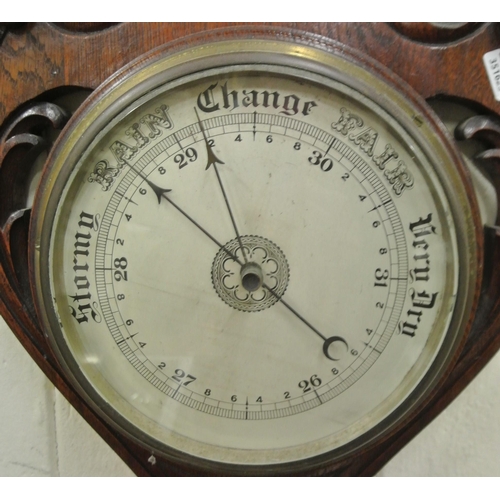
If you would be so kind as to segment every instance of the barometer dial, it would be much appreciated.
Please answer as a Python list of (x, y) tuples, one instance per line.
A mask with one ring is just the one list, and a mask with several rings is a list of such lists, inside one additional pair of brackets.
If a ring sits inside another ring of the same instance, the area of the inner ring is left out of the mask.
[(418, 103), (405, 99), (382, 79), (336, 54), (286, 43), (241, 41), (218, 43), (172, 56), (163, 55), (104, 88), (98, 100), (91, 100), (76, 117), (57, 146), (39, 203), (43, 215), (36, 226), (38, 296), (42, 315), (58, 358), (81, 392), (106, 419), (159, 455), (221, 470), (292, 470), (340, 457), (396, 427), (406, 413), (423, 400), (447, 366), (463, 334), (463, 317), (469, 317), (475, 258), (469, 203), (446, 146), (434, 137), (434, 127)]

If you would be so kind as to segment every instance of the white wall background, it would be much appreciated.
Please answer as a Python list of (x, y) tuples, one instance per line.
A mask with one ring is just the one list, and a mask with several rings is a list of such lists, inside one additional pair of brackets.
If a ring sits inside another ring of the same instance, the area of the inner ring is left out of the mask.
[[(0, 476), (63, 476), (67, 477), (84, 476), (132, 476), (131, 472), (49, 382), (0, 318)], [(380, 472), (379, 476), (500, 476), (500, 355), (497, 355), (455, 402), (406, 447)]]

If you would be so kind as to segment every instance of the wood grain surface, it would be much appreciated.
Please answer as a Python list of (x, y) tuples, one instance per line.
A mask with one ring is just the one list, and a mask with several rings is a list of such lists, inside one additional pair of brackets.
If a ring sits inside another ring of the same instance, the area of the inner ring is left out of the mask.
[[(149, 50), (182, 37), (218, 28), (228, 28), (228, 23), (138, 23), (106, 25), (99, 31), (71, 31), (57, 24), (27, 24), (7, 30), (0, 48), (0, 86), (2, 97), (0, 104), (0, 124), (19, 105), (52, 89), (69, 85), (94, 89), (117, 70)], [(451, 43), (433, 44), (416, 41), (420, 38), (418, 25), (413, 28), (414, 39), (409, 38), (411, 26), (403, 37), (393, 25), (382, 23), (271, 23), (282, 28), (307, 31), (338, 41), (371, 56), (405, 80), (425, 98), (443, 94), (471, 100), (496, 113), (500, 113), (500, 104), (495, 101), (491, 92), (484, 92), (489, 86), (482, 60), (484, 54), (500, 46), (500, 30), (493, 24), (478, 25), (473, 32)]]

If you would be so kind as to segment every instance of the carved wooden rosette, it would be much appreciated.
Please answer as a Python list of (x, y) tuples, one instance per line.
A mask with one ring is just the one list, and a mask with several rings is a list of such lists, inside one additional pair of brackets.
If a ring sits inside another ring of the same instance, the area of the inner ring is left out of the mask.
[[(136, 24), (101, 23), (66, 23), (42, 24), (19, 23), (12, 25), (0, 24), (0, 124), (0, 309), (1, 313), (24, 347), (52, 382), (89, 423), (137, 475), (206, 475), (210, 473), (172, 464), (116, 432), (88, 407), (67, 381), (50, 348), (36, 316), (31, 290), (28, 241), (31, 213), (31, 199), (46, 156), (75, 107), (61, 98), (83, 89), (95, 89), (114, 72), (150, 50), (167, 43), (173, 43), (176, 48), (189, 46), (189, 35), (205, 33), (207, 41), (221, 39), (232, 27), (224, 23)], [(457, 140), (479, 139), (485, 146), (477, 160), (487, 167), (500, 195), (500, 103), (494, 99), (482, 61), (483, 54), (500, 47), (500, 29), (491, 24), (468, 23), (448, 27), (423, 23), (368, 24), (274, 23), (277, 27), (274, 36), (301, 39), (301, 30), (314, 34), (319, 41), (332, 39), (370, 56), (409, 84), (424, 98), (441, 96), (466, 102), (481, 115), (469, 119), (456, 129)], [(456, 363), (444, 381), (430, 396), (427, 402), (390, 435), (348, 458), (308, 472), (315, 475), (373, 475), (413, 437), (447, 406), (500, 348), (500, 270), (496, 263), (500, 257), (500, 227), (486, 227), (479, 243), (484, 254), (482, 290), (477, 291), (478, 307), (463, 349)], [(95, 177), (106, 182), (105, 164), (102, 171)], [(245, 36), (253, 36), (251, 27), (245, 31)], [(473, 191), (470, 181), (465, 180), (469, 192)]]

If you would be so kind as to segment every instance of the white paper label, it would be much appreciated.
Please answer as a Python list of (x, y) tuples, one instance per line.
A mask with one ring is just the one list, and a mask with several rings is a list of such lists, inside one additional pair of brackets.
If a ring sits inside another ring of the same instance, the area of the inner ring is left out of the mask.
[(500, 101), (500, 49), (499, 49), (486, 53), (483, 57), (483, 59), (494, 96), (497, 101)]

